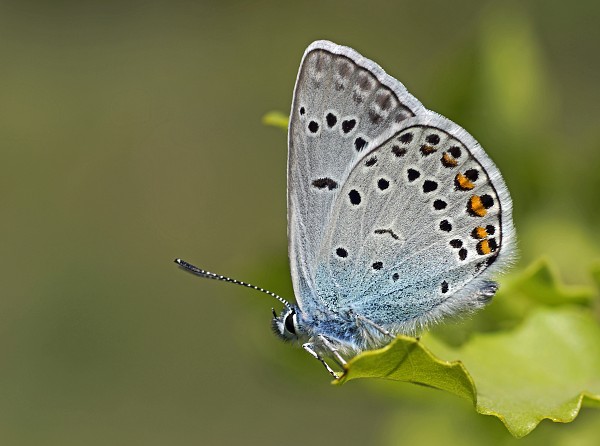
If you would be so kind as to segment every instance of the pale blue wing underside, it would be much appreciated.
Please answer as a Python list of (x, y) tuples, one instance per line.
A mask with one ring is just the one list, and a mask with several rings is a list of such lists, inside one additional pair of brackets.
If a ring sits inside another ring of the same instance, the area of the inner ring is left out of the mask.
[(294, 290), (301, 308), (313, 304), (318, 295), (315, 281), (318, 253), (330, 223), (332, 205), (352, 166), (383, 135), (389, 134), (395, 125), (410, 117), (425, 111), (420, 102), (407, 92), (403, 85), (388, 75), (377, 65), (351, 49), (325, 41), (317, 41), (310, 45), (305, 52), (297, 78), (289, 124), (288, 183), (288, 225), (289, 253)]

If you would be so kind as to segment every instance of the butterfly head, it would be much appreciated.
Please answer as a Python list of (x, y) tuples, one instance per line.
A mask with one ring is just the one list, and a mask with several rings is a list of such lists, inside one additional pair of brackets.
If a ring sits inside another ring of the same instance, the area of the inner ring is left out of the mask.
[(302, 327), (299, 322), (298, 314), (299, 310), (295, 305), (290, 305), (289, 307), (285, 307), (279, 316), (273, 308), (272, 328), (276, 335), (285, 341), (297, 341), (303, 337), (303, 333)]

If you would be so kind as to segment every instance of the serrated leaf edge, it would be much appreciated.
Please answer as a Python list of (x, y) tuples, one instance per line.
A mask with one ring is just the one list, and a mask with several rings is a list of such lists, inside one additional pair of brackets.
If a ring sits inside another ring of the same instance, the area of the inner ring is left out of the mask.
[[(559, 423), (569, 423), (575, 420), (579, 414), (584, 403), (589, 402), (592, 406), (600, 405), (600, 397), (594, 395), (586, 391), (582, 392), (571, 400), (575, 403), (569, 411), (570, 415), (566, 417), (560, 417), (544, 416), (535, 418), (532, 422), (528, 423), (523, 429), (518, 428), (506, 420), (506, 417), (494, 411), (485, 409), (477, 404), (475, 408), (479, 414), (497, 417), (505, 426), (510, 433), (516, 438), (522, 438), (530, 433), (544, 420), (548, 420)], [(568, 400), (565, 404), (569, 404)]]

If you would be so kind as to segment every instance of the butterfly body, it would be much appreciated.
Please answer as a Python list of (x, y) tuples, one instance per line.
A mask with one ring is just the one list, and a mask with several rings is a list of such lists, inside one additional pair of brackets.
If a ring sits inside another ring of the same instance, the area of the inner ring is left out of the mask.
[(350, 309), (339, 310), (321, 309), (311, 312), (304, 312), (297, 306), (293, 305), (290, 309), (285, 309), (280, 316), (273, 319), (273, 328), (275, 333), (287, 341), (294, 341), (301, 344), (309, 343), (313, 344), (320, 354), (327, 355), (330, 349), (321, 340), (324, 336), (336, 350), (343, 354), (355, 354), (364, 350), (378, 347), (389, 341), (384, 334), (368, 323), (361, 322), (359, 315)]

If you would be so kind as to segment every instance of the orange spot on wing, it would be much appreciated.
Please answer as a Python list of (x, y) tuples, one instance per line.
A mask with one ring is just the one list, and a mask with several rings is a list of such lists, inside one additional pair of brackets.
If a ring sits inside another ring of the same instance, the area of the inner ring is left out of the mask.
[(441, 160), (442, 164), (446, 167), (453, 167), (457, 166), (458, 163), (456, 159), (446, 152), (444, 152), (442, 157)]
[(483, 240), (478, 243), (476, 247), (477, 251), (480, 255), (485, 255), (491, 253), (492, 251), (490, 246), (488, 240)]
[(429, 155), (437, 151), (438, 150), (433, 147), (428, 145), (423, 145), (420, 150), (423, 156)]
[(470, 190), (474, 188), (475, 187), (474, 183), (461, 173), (458, 173), (455, 178), (455, 184), (458, 189), (465, 190)]
[(488, 233), (486, 229), (483, 227), (479, 227), (481, 226), (474, 228), (472, 232), (472, 236), (473, 238), (482, 239), (486, 237), (487, 237)]
[(471, 215), (481, 217), (485, 216), (488, 213), (482, 202), (480, 197), (474, 194), (469, 200), (467, 205), (467, 209)]

